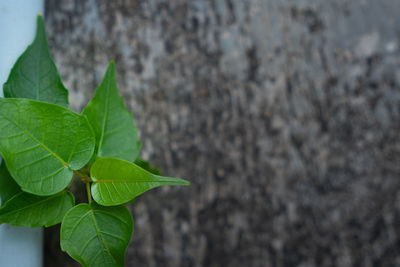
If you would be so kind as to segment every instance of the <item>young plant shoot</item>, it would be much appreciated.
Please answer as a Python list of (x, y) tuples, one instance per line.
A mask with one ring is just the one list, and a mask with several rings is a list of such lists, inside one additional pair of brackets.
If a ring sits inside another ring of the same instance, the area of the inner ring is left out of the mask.
[[(143, 193), (153, 188), (166, 185), (189, 185), (190, 183), (182, 179), (160, 176), (160, 171), (138, 157), (141, 147), (136, 127), (131, 112), (127, 110), (117, 88), (114, 62), (110, 63), (103, 79), (93, 98), (80, 115), (68, 109), (68, 92), (65, 88), (51, 56), (46, 35), (43, 18), (38, 15), (36, 35), (34, 41), (17, 60), (3, 88), (5, 97), (0, 99), (0, 152), (3, 159), (0, 166), (0, 223), (7, 223), (15, 226), (46, 227), (61, 223), (61, 232), (60, 241), (62, 250), (84, 266), (124, 266), (126, 250), (131, 239), (134, 224), (130, 212), (124, 205)], [(79, 177), (87, 191), (88, 203), (76, 205), (74, 196), (68, 189), (74, 177)]]

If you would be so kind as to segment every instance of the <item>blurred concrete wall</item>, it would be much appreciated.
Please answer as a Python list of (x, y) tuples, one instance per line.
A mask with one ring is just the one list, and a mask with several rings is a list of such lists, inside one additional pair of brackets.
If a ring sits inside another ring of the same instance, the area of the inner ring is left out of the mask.
[[(114, 59), (117, 63), (119, 91), (134, 114), (143, 144), (142, 156), (161, 168), (165, 174), (189, 179), (194, 184), (188, 188), (173, 187), (156, 189), (146, 194), (131, 208), (136, 222), (135, 232), (127, 256), (127, 266), (400, 266), (400, 0), (298, 0), (180, 0), (112, 1), (46, 0), (46, 24), (54, 57), (70, 94), (72, 108), (79, 110), (87, 103), (101, 79), (109, 60)], [(50, 231), (47, 237), (46, 261), (48, 266), (65, 266), (72, 263), (58, 251), (56, 236)]]

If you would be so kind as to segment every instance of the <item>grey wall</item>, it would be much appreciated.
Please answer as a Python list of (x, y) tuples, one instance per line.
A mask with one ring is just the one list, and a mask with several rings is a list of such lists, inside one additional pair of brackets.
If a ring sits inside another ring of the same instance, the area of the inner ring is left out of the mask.
[[(400, 0), (303, 0), (299, 1), (281, 0), (180, 0), (112, 1), (46, 0), (46, 23), (54, 57), (70, 94), (71, 106), (78, 111), (87, 103), (101, 79), (109, 60), (115, 59), (118, 71), (119, 90), (135, 117), (143, 145), (142, 156), (161, 168), (166, 175), (188, 178), (194, 184), (188, 188), (173, 187), (156, 189), (144, 195), (131, 207), (136, 223), (134, 237), (127, 254), (127, 266), (400, 266)], [(56, 230), (50, 229), (47, 233), (46, 258), (48, 266), (64, 266), (72, 263), (58, 250)]]

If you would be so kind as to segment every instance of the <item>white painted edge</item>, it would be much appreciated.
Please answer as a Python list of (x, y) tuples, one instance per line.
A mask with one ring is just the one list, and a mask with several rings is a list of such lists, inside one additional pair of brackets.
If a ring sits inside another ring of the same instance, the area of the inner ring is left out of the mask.
[[(11, 68), (20, 55), (32, 41), (34, 37), (36, 26), (36, 18), (38, 13), (44, 14), (44, 0), (1, 0), (0, 5), (0, 97), (3, 97), (2, 85), (6, 82)], [(14, 227), (3, 223), (0, 227), (0, 266), (15, 267), (27, 266), (32, 267), (39, 267), (43, 266), (43, 228)]]

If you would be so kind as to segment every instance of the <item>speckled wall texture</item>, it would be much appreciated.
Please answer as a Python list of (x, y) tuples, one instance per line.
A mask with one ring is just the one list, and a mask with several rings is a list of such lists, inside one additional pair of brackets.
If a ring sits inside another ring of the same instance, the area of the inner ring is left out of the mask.
[[(70, 103), (78, 111), (87, 103), (101, 79), (109, 60), (114, 59), (117, 63), (119, 90), (135, 117), (143, 145), (142, 157), (149, 159), (167, 175), (188, 178), (193, 186), (160, 188), (143, 195), (131, 208), (136, 222), (134, 237), (127, 254), (127, 266), (213, 267), (258, 266), (400, 266), (400, 1), (396, 0), (177, 0), (98, 0), (46, 0), (46, 21), (52, 52), (66, 86), (70, 91)], [(46, 257), (47, 266), (74, 266), (72, 261), (59, 252), (55, 231), (47, 233)]]

